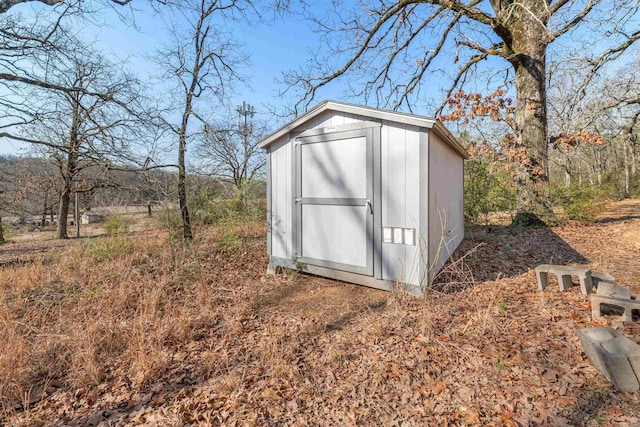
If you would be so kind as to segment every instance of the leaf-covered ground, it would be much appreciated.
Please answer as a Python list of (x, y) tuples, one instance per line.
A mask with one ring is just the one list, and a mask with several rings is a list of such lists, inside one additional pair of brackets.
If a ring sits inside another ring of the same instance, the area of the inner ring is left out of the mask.
[(636, 294), (640, 292), (640, 201), (624, 201), (613, 205), (598, 223), (518, 230), (500, 226), (473, 227), (453, 259), (465, 257), (442, 276), (438, 288), (420, 299), (293, 273), (265, 277), (266, 257), (262, 226), (243, 225), (200, 231), (201, 238), (188, 248), (171, 242), (161, 232), (114, 238), (97, 238), (31, 258), (21, 255), (0, 270), (0, 385), (4, 425), (100, 425), (377, 426), (475, 425), (514, 426), (640, 426), (640, 399), (638, 394), (616, 392), (585, 358), (574, 329), (608, 323), (640, 342), (640, 325), (608, 321), (592, 322), (589, 301), (576, 286), (564, 293), (553, 282), (546, 292), (538, 292), (533, 267), (542, 263), (582, 264), (613, 275)]

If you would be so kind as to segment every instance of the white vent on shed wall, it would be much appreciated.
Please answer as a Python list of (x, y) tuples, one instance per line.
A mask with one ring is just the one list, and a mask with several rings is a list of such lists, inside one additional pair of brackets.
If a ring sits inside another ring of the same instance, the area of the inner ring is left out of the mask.
[(391, 227), (383, 227), (383, 243), (400, 244), (415, 246), (415, 232), (416, 232), (415, 228)]

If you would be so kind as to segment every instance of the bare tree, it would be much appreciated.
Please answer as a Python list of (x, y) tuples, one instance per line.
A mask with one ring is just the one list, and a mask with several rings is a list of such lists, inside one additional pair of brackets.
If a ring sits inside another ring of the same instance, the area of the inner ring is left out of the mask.
[[(4, 235), (4, 227), (2, 221), (2, 213), (0, 209), (0, 244), (2, 244), (6, 242)], [(0, 195), (2, 194), (2, 190), (0, 190)]]
[[(548, 102), (550, 113), (549, 125), (553, 150), (550, 156), (553, 167), (558, 168), (564, 173), (566, 187), (575, 183), (574, 176), (578, 176), (579, 181), (584, 174), (592, 185), (601, 186), (606, 178), (613, 183), (615, 188), (620, 190), (615, 197), (628, 197), (631, 191), (631, 185), (636, 173), (637, 142), (638, 121), (640, 117), (640, 95), (637, 74), (637, 59), (628, 65), (614, 69), (601, 67), (595, 75), (592, 69), (586, 68), (579, 62), (571, 61), (555, 64), (549, 74), (550, 88)], [(598, 133), (599, 140), (588, 136)]]
[[(181, 117), (180, 123), (174, 125), (167, 121), (177, 137), (178, 147), (178, 195), (184, 239), (189, 242), (193, 237), (187, 201), (186, 170), (186, 154), (188, 142), (194, 135), (193, 127), (190, 123), (191, 116), (204, 123), (202, 111), (198, 112), (198, 101), (221, 102), (231, 84), (242, 79), (237, 71), (243, 60), (235, 43), (227, 38), (220, 24), (225, 20), (232, 20), (250, 6), (249, 1), (231, 0), (191, 0), (172, 4), (182, 15), (186, 24), (181, 27), (175, 23), (172, 29), (173, 44), (158, 53), (158, 62), (165, 71), (165, 76), (177, 82), (177, 97), (174, 112), (179, 112)], [(203, 106), (199, 106), (204, 109), (212, 107)]]
[(53, 209), (57, 202), (56, 193), (59, 188), (59, 181), (56, 167), (47, 159), (26, 157), (7, 164), (3, 169), (3, 177), (4, 185), (0, 185), (0, 191), (4, 193), (3, 202), (6, 206), (5, 211), (19, 216), (38, 213), (40, 217), (40, 226), (46, 226), (49, 218), (53, 223)]
[[(527, 224), (552, 219), (548, 189), (547, 109), (546, 63), (548, 47), (567, 35), (578, 38), (577, 27), (582, 28), (589, 37), (595, 34), (607, 34), (605, 47), (601, 50), (592, 42), (591, 69), (595, 72), (609, 61), (617, 58), (640, 38), (640, 31), (637, 27), (638, 7), (622, 0), (580, 2), (576, 0), (405, 0), (390, 2), (362, 1), (353, 12), (346, 9), (342, 2), (334, 2), (335, 9), (332, 18), (312, 18), (330, 46), (329, 56), (316, 56), (305, 70), (284, 75), (289, 86), (303, 89), (302, 97), (296, 108), (307, 108), (321, 88), (333, 80), (348, 76), (355, 95), (393, 109), (406, 108), (411, 110), (413, 101), (419, 98), (423, 84), (429, 77), (443, 74), (450, 77), (451, 85), (446, 91), (446, 99), (458, 88), (466, 84), (472, 72), (499, 68), (493, 75), (501, 79), (503, 85), (514, 81), (516, 96), (516, 143), (527, 152), (527, 158), (519, 163), (516, 176), (517, 190), (517, 214), (513, 222)], [(489, 58), (500, 58), (507, 67), (500, 69), (498, 62)], [(450, 64), (458, 64), (453, 71)]]
[[(71, 4), (78, 8), (82, 3), (82, 1), (74, 0), (76, 1), (62, 0), (0, 0), (0, 14), (7, 12), (12, 7), (22, 3), (37, 2), (52, 6), (56, 5), (67, 4)], [(133, 0), (105, 0), (108, 2), (112, 3), (116, 5), (125, 5), (129, 4)]]
[[(134, 161), (136, 154), (132, 146), (146, 140), (143, 132), (146, 117), (141, 104), (144, 92), (139, 82), (99, 55), (91, 55), (90, 50), (69, 36), (67, 43), (68, 50), (46, 58), (50, 71), (55, 77), (50, 78), (57, 86), (83, 89), (64, 91), (27, 85), (21, 94), (24, 99), (29, 99), (31, 118), (20, 125), (14, 125), (11, 132), (4, 132), (2, 136), (32, 144), (39, 152), (52, 160), (58, 167), (61, 185), (59, 196), (59, 208), (56, 238), (67, 238), (67, 219), (71, 197), (74, 192), (85, 192), (106, 184), (109, 170), (115, 165)], [(37, 58), (32, 58), (32, 62), (37, 62)]]
[(640, 153), (638, 134), (640, 130), (640, 82), (638, 78), (638, 62), (636, 61), (633, 67), (626, 67), (612, 82), (612, 89), (608, 101), (612, 110), (612, 115), (615, 119), (611, 121), (619, 128), (624, 181), (624, 197), (628, 197), (631, 192), (631, 180), (638, 180), (638, 160)]
[[(108, 94), (95, 93), (85, 87), (68, 86), (54, 80), (48, 61), (55, 54), (65, 56), (61, 51), (66, 49), (68, 45), (67, 34), (68, 30), (63, 24), (70, 17), (84, 19), (100, 10), (100, 5), (128, 5), (132, 0), (0, 0), (0, 86), (4, 88), (3, 98), (0, 102), (0, 107), (3, 111), (0, 117), (0, 138), (2, 129), (28, 122), (35, 114), (28, 99), (21, 96), (24, 87), (43, 88), (68, 93), (76, 92), (97, 96), (108, 97)], [(54, 6), (48, 10), (37, 12), (26, 18), (18, 13), (6, 13), (15, 5), (28, 2), (41, 3)], [(163, 4), (164, 0), (154, 0), (152, 4)], [(122, 19), (126, 21), (128, 16), (119, 14)]]
[[(639, 141), (638, 134), (640, 131), (640, 108), (636, 108), (636, 110), (624, 118), (625, 122), (622, 129), (623, 144), (624, 178), (625, 197), (629, 197), (630, 193), (630, 187), (631, 179), (633, 178), (637, 179), (638, 174), (638, 170), (637, 166), (639, 153), (638, 152)], [(635, 105), (636, 107), (640, 107), (640, 100)], [(621, 119), (623, 117), (621, 113)]]
[[(602, 173), (593, 158), (586, 162), (584, 158), (585, 153), (600, 153), (605, 142), (603, 134), (603, 124), (610, 120), (608, 111), (611, 107), (611, 99), (603, 96), (602, 91), (607, 92), (607, 88), (610, 84), (610, 76), (602, 76), (594, 80), (589, 71), (576, 61), (564, 61), (550, 65), (548, 72), (549, 91), (547, 101), (549, 112), (548, 124), (552, 151), (550, 155), (551, 168), (556, 167), (560, 169), (564, 176), (564, 186), (568, 187), (575, 183), (574, 176), (577, 170), (588, 167), (594, 171), (601, 179)], [(591, 80), (592, 91), (582, 91), (587, 79)]]
[(260, 176), (266, 163), (265, 151), (258, 147), (258, 143), (266, 133), (266, 127), (263, 122), (255, 121), (249, 121), (228, 119), (216, 124), (205, 126), (203, 140), (199, 143), (197, 151), (201, 160), (205, 173), (227, 182), (233, 184), (242, 203), (246, 205), (247, 197), (246, 193), (250, 183)]

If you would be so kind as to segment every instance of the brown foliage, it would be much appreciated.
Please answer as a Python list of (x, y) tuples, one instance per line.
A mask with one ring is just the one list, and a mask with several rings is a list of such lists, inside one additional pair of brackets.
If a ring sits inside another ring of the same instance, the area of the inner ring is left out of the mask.
[[(453, 111), (438, 118), (443, 121), (456, 121), (465, 126), (474, 120), (481, 120), (488, 118), (495, 122), (503, 122), (511, 129), (512, 133), (508, 133), (498, 144), (492, 141), (477, 141), (467, 148), (472, 158), (480, 156), (494, 163), (494, 167), (502, 161), (502, 168), (506, 167), (513, 176), (515, 172), (512, 165), (519, 164), (525, 166), (530, 176), (535, 177), (544, 177), (545, 171), (528, 156), (526, 147), (519, 145), (515, 136), (517, 132), (514, 115), (516, 110), (512, 107), (512, 100), (504, 97), (506, 91), (498, 90), (487, 96), (476, 93), (467, 93), (461, 90), (447, 100), (448, 107)], [(553, 148), (571, 148), (583, 143), (603, 145), (604, 141), (603, 135), (585, 131), (580, 131), (572, 134), (563, 134), (550, 138), (550, 142)]]
[(505, 122), (511, 129), (515, 129), (515, 122), (514, 118), (515, 110), (511, 105), (513, 100), (504, 97), (506, 91), (502, 90), (498, 90), (487, 96), (483, 96), (478, 93), (465, 93), (462, 89), (447, 100), (447, 103), (452, 112), (448, 114), (440, 116), (439, 119), (443, 121), (457, 121), (466, 124), (475, 119), (489, 118), (495, 122)]
[(587, 144), (604, 145), (604, 136), (600, 134), (585, 131), (581, 131), (573, 134), (560, 133), (562, 134), (550, 138), (550, 142), (553, 148), (562, 147), (566, 149), (575, 147), (581, 144)]
[(438, 118), (443, 121), (456, 121), (467, 126), (471, 121), (489, 119), (495, 122), (505, 123), (511, 131), (504, 136), (500, 141), (477, 141), (469, 146), (468, 150), (472, 158), (479, 156), (491, 162), (492, 168), (506, 169), (511, 175), (515, 177), (514, 165), (519, 164), (526, 166), (529, 170), (530, 176), (542, 176), (545, 172), (538, 166), (534, 165), (530, 156), (528, 156), (526, 147), (519, 145), (516, 138), (515, 110), (511, 105), (513, 100), (504, 97), (506, 91), (498, 90), (487, 96), (476, 93), (467, 93), (461, 90), (447, 100), (448, 105), (452, 112)]

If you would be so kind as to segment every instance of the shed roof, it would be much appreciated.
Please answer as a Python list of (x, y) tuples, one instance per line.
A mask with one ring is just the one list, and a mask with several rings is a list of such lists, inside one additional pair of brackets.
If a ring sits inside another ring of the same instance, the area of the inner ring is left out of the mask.
[(108, 213), (98, 211), (88, 210), (83, 213), (83, 216), (106, 216), (107, 214)]
[(442, 140), (461, 156), (466, 159), (470, 157), (465, 149), (440, 121), (434, 118), (368, 107), (329, 100), (325, 100), (304, 114), (294, 119), (265, 138), (257, 146), (265, 148), (289, 132), (297, 128), (306, 122), (326, 111), (334, 111), (348, 113), (370, 118), (432, 129)]

